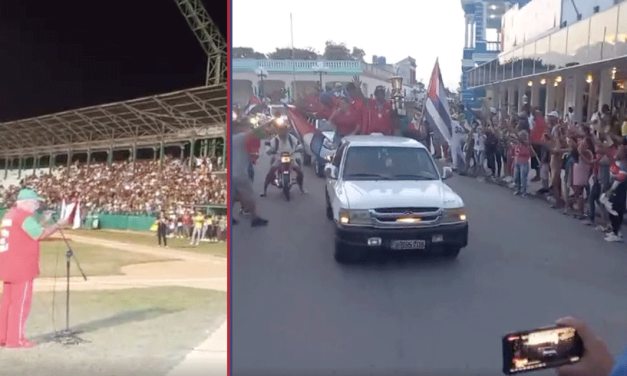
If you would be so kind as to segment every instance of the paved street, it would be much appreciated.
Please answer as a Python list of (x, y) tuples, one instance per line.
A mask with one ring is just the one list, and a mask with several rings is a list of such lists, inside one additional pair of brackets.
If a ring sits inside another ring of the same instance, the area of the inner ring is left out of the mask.
[[(287, 203), (278, 189), (271, 187), (267, 198), (259, 198), (261, 214), (271, 221), (267, 228), (251, 228), (247, 218), (233, 228), (232, 259), (232, 358), (234, 375), (329, 375), (360, 374), (501, 375), (501, 336), (510, 331), (528, 329), (551, 324), (558, 317), (573, 314), (586, 319), (607, 342), (614, 353), (621, 351), (627, 344), (627, 245), (604, 242), (601, 234), (551, 209), (543, 201), (513, 196), (511, 190), (464, 177), (453, 177), (448, 183), (466, 202), (470, 228), (469, 245), (454, 262), (424, 257), (378, 259), (364, 265), (340, 266), (333, 260), (333, 224), (325, 218), (323, 180), (314, 176), (312, 167), (305, 167), (308, 195), (300, 196), (295, 186), (293, 200)], [(263, 159), (257, 169), (256, 184), (259, 192), (269, 159)]]

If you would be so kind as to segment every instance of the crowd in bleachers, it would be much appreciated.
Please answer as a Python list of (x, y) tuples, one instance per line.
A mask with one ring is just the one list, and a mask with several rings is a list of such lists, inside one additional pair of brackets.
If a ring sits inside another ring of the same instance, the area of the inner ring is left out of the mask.
[(46, 200), (49, 207), (59, 207), (64, 200), (74, 200), (79, 199), (86, 212), (133, 213), (155, 213), (161, 211), (180, 211), (184, 208), (190, 208), (194, 205), (214, 204), (225, 205), (227, 198), (227, 177), (212, 173), (220, 169), (215, 167), (216, 163), (208, 158), (198, 158), (195, 168), (190, 168), (188, 161), (167, 157), (161, 169), (159, 161), (146, 160), (114, 162), (111, 167), (104, 163), (81, 164), (77, 162), (70, 166), (69, 175), (66, 167), (56, 169), (55, 173), (49, 175), (47, 170), (41, 170), (35, 175), (24, 177), (19, 186), (0, 187), (0, 207), (10, 206), (15, 201), (18, 190), (22, 187), (34, 188)]

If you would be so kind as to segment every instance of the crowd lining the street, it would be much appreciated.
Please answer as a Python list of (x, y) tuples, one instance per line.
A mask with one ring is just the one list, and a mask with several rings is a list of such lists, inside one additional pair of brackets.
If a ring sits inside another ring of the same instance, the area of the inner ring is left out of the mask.
[[(571, 107), (566, 115), (562, 116), (556, 111), (549, 112), (546, 117), (539, 111), (526, 104), (521, 112), (510, 116), (484, 105), (484, 114), (479, 116), (467, 127), (465, 137), (456, 140), (450, 156), (446, 156), (461, 175), (473, 175), (481, 179), (506, 184), (514, 190), (514, 194), (526, 197), (531, 193), (547, 200), (553, 208), (582, 221), (584, 225), (593, 226), (598, 230), (606, 233), (605, 240), (613, 242), (623, 241), (620, 230), (626, 210), (627, 192), (627, 123), (618, 111), (611, 111), (609, 106), (603, 105), (600, 111), (592, 114), (590, 122), (574, 122), (574, 111)], [(529, 192), (529, 182), (540, 182), (542, 187), (536, 192)], [(464, 120), (459, 111), (454, 117)], [(535, 173), (530, 176), (531, 169)]]

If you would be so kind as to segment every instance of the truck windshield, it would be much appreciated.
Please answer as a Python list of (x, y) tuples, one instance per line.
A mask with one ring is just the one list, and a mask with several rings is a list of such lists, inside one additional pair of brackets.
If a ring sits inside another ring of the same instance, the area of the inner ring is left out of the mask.
[(357, 146), (350, 147), (346, 154), (343, 175), (343, 180), (439, 180), (439, 175), (436, 167), (431, 157), (425, 149), (405, 147), (382, 147)]

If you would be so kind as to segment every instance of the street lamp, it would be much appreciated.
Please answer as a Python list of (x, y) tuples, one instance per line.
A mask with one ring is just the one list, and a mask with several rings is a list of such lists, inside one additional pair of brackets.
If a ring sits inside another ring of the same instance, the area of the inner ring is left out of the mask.
[(259, 92), (259, 96), (263, 98), (264, 90), (264, 80), (268, 75), (268, 74), (267, 70), (263, 67), (258, 67), (255, 71), (255, 73), (260, 80)]
[(322, 75), (325, 74), (329, 73), (330, 69), (329, 67), (325, 66), (323, 62), (318, 62), (313, 68), (314, 74), (318, 74), (319, 76), (319, 80), (320, 88), (324, 88), (323, 84)]

